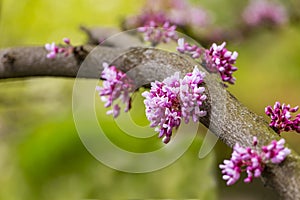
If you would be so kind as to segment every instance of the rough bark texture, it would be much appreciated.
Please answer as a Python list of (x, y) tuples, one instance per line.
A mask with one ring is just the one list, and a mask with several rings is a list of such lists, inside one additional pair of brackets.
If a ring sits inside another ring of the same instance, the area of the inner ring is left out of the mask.
[[(76, 77), (77, 73), (84, 58), (88, 55), (88, 61), (83, 63), (81, 77), (98, 78), (102, 70), (101, 62), (112, 62), (134, 79), (137, 86), (141, 86), (155, 80), (162, 80), (178, 71), (185, 73), (191, 71), (195, 65), (199, 65), (199, 69), (206, 72), (205, 84), (207, 94), (209, 98), (204, 107), (209, 114), (199, 120), (214, 133), (224, 142), (231, 147), (237, 142), (244, 146), (251, 146), (253, 136), (257, 136), (260, 142), (259, 146), (265, 145), (274, 139), (279, 139), (279, 137), (268, 125), (268, 124), (262, 117), (255, 114), (237, 100), (233, 95), (226, 91), (216, 75), (208, 73), (205, 69), (189, 57), (157, 49), (138, 47), (126, 49), (103, 47), (98, 47), (89, 54), (93, 48), (90, 45), (76, 48), (75, 55), (67, 57), (59, 57), (55, 59), (46, 59), (46, 52), (43, 47), (30, 47), (10, 49), (5, 49), (0, 51), (0, 78), (10, 78), (34, 76), (51, 76)], [(300, 199), (300, 157), (293, 151), (282, 164), (278, 165), (269, 164), (261, 177), (265, 184), (273, 188), (281, 198), (291, 200)]]

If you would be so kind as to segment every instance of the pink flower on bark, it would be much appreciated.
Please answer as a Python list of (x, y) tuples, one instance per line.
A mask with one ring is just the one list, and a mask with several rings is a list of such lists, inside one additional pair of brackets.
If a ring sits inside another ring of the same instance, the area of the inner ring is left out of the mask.
[(223, 177), (222, 175), (223, 180), (227, 181), (226, 183), (227, 185), (231, 185), (235, 183), (238, 179), (239, 180), (241, 172), (242, 172), (240, 168), (234, 161), (230, 160), (224, 160), (223, 163), (225, 164), (220, 164), (219, 167), (222, 171)]
[(232, 65), (235, 64), (238, 54), (236, 51), (232, 52), (227, 50), (225, 47), (226, 43), (224, 42), (220, 45), (216, 45), (215, 43), (211, 46), (209, 50), (206, 50), (205, 59), (208, 70), (209, 69), (212, 71), (217, 70), (220, 74), (223, 81), (232, 84), (234, 84), (236, 79), (232, 76), (233, 72), (235, 72), (238, 68)]
[(282, 162), (287, 156), (287, 155), (291, 153), (291, 150), (285, 147), (284, 148), (285, 141), (283, 138), (278, 141), (274, 140), (268, 145), (262, 147), (262, 150), (264, 154), (265, 158), (271, 160), (272, 163), (278, 164)]
[(105, 102), (105, 107), (111, 107), (114, 109), (107, 111), (108, 115), (112, 114), (115, 119), (119, 114), (120, 112), (120, 107), (117, 102), (115, 105), (113, 105), (115, 101), (120, 100), (126, 106), (125, 108), (125, 112), (129, 111), (131, 107), (131, 99), (130, 95), (133, 91), (133, 84), (132, 79), (128, 78), (126, 74), (120, 71), (114, 66), (110, 66), (106, 63), (103, 63), (104, 70), (103, 71), (100, 78), (104, 79), (102, 87), (98, 86), (96, 88), (97, 92), (98, 91), (102, 101)]
[(67, 46), (63, 47), (57, 46), (54, 42), (50, 44), (49, 43), (45, 44), (45, 49), (48, 51), (47, 58), (52, 59), (56, 58), (57, 55), (62, 54), (66, 57), (73, 52), (74, 48), (71, 44), (70, 39), (68, 38), (64, 38), (63, 41)]
[(144, 33), (144, 40), (147, 41), (151, 42), (152, 46), (155, 46), (160, 43), (167, 43), (173, 40), (177, 41), (176, 26), (174, 25), (172, 25), (168, 22), (166, 22), (161, 26), (155, 22), (154, 21), (150, 21), (150, 23), (138, 28), (138, 31)]
[(274, 140), (268, 145), (261, 148), (261, 152), (259, 152), (255, 149), (258, 143), (256, 136), (253, 139), (253, 148), (247, 147), (248, 148), (241, 147), (238, 143), (234, 146), (232, 155), (230, 160), (224, 160), (223, 164), (218, 165), (222, 171), (223, 177), (222, 177), (226, 182), (227, 185), (231, 185), (235, 183), (239, 180), (241, 174), (244, 170), (247, 174), (247, 176), (244, 180), (245, 183), (250, 183), (255, 178), (259, 177), (263, 171), (266, 164), (272, 162), (270, 163), (278, 164), (282, 162), (291, 152), (288, 148), (284, 147), (285, 140), (283, 139), (278, 141)]
[(172, 134), (172, 129), (180, 126), (181, 120), (180, 102), (178, 98), (179, 92), (180, 82), (179, 73), (175, 73), (174, 75), (166, 79), (162, 82), (156, 81), (153, 83), (151, 83), (151, 91), (142, 93), (145, 98), (144, 102), (146, 106), (146, 115), (149, 121), (151, 127), (156, 127), (155, 131), (159, 132), (159, 138), (164, 137), (163, 140), (164, 143), (168, 143), (170, 141)]
[(59, 47), (58, 47), (54, 42), (50, 44), (48, 42), (45, 46), (45, 48), (49, 53), (47, 54), (47, 58), (52, 59), (56, 57), (56, 55), (58, 52)]
[(211, 72), (219, 72), (220, 75), (223, 81), (234, 85), (235, 79), (232, 74), (237, 70), (237, 67), (233, 66), (235, 63), (238, 56), (238, 53), (234, 51), (235, 52), (228, 51), (225, 47), (226, 43), (224, 42), (220, 45), (219, 46), (214, 43), (208, 50), (205, 49), (196, 45), (191, 45), (183, 40), (185, 39), (181, 37), (178, 41), (177, 51), (190, 55), (193, 59), (203, 58), (204, 62), (204, 66)]
[(200, 110), (200, 107), (206, 99), (207, 97), (208, 96), (204, 95), (205, 88), (200, 86), (203, 82), (203, 78), (205, 77), (205, 73), (198, 71), (200, 70), (196, 67), (195, 67), (193, 72), (191, 73), (187, 73), (185, 77), (181, 80), (180, 91), (179, 96), (180, 94), (182, 116), (185, 120), (185, 123), (188, 123), (191, 117), (193, 122), (198, 122), (199, 118), (204, 116), (208, 113), (206, 111)]
[(263, 25), (267, 23), (273, 25), (280, 25), (284, 24), (288, 21), (288, 17), (287, 12), (283, 5), (269, 1), (265, 0), (251, 0), (249, 4), (245, 9), (242, 15), (243, 19), (247, 25), (252, 26), (256, 26)]
[(293, 113), (297, 112), (299, 108), (299, 106), (297, 106), (293, 108), (292, 109), (290, 105), (281, 104), (280, 102), (276, 102), (272, 109), (271, 105), (265, 108), (265, 113), (271, 118), (271, 122), (269, 124), (270, 128), (271, 127), (279, 134), (284, 131), (288, 132), (289, 131), (295, 131), (300, 134), (300, 114), (296, 115), (298, 116), (293, 117), (292, 114)]
[(226, 160), (225, 159), (224, 164), (219, 165), (219, 166), (222, 171), (224, 180), (227, 181), (227, 185), (231, 185), (235, 183), (240, 178), (240, 174), (244, 171), (248, 172), (247, 173), (247, 177), (244, 180), (244, 182), (248, 183), (252, 181), (254, 176), (255, 177), (259, 177), (260, 176), (262, 171), (263, 171), (263, 165), (261, 156), (255, 151), (250, 148), (247, 148), (241, 147), (238, 143), (234, 146), (232, 156), (230, 160)]
[(184, 38), (180, 38), (179, 40), (178, 38), (178, 44), (177, 51), (181, 52), (179, 53), (184, 53), (189, 55), (193, 58), (195, 59), (200, 58), (200, 56), (206, 51), (203, 48), (199, 47), (196, 45), (191, 45), (183, 40), (185, 39)]
[(192, 118), (194, 122), (198, 121), (200, 117), (205, 116), (207, 112), (200, 110), (199, 106), (201, 106), (206, 97), (204, 93), (205, 88), (200, 85), (203, 83), (204, 73), (200, 72), (196, 66), (192, 73), (188, 73), (182, 80), (178, 72), (177, 72), (172, 76), (166, 79), (161, 82), (157, 81), (151, 84), (151, 88), (149, 92), (147, 91), (142, 94), (145, 98), (144, 102), (146, 106), (146, 115), (149, 121), (151, 127), (156, 127), (155, 129), (159, 134), (159, 138), (163, 137), (163, 142), (167, 143), (170, 141), (172, 134), (174, 128), (178, 128), (183, 119), (187, 124), (190, 118)]

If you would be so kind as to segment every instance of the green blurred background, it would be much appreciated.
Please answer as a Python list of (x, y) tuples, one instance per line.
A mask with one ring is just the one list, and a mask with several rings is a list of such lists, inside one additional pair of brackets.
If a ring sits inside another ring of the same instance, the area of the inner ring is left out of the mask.
[[(105, 166), (91, 156), (81, 142), (76, 131), (72, 116), (72, 89), (74, 80), (66, 78), (25, 78), (27, 79), (0, 80), (0, 200), (67, 199), (184, 199), (188, 198), (201, 199), (277, 199), (272, 191), (264, 187), (260, 180), (255, 180), (253, 184), (246, 185), (241, 182), (231, 187), (226, 187), (217, 166), (224, 157), (229, 157), (230, 149), (220, 142), (205, 159), (198, 159), (198, 152), (206, 129), (200, 128), (197, 138), (187, 153), (176, 162), (167, 168), (149, 174), (130, 174), (116, 171)], [(79, 25), (118, 26), (121, 18), (129, 14), (136, 14), (144, 3), (139, 0), (113, 0), (109, 1), (101, 0), (66, 0), (62, 1), (54, 0), (1, 0), (0, 45), (3, 48), (14, 46), (41, 45), (52, 41), (60, 42), (63, 37), (70, 37), (74, 45), (85, 43), (86, 36), (78, 30)], [(291, 24), (275, 31), (261, 30), (242, 42), (228, 42), (228, 49), (239, 51), (237, 79), (236, 85), (228, 87), (230, 91), (242, 102), (257, 113), (264, 115), (264, 107), (273, 103), (277, 100), (295, 105), (300, 104), (300, 24)], [(245, 5), (247, 1), (233, 0), (213, 0), (195, 1), (216, 14), (217, 23), (233, 23), (238, 17), (239, 10)], [(101, 116), (101, 121), (106, 124), (110, 134), (123, 134), (115, 127), (112, 118), (103, 114), (105, 112), (99, 100), (98, 110)], [(135, 108), (131, 113), (137, 123), (145, 124), (146, 120), (142, 111), (142, 99), (137, 97), (134, 103)], [(287, 140), (291, 147), (300, 153), (299, 136), (293, 133), (282, 134)], [(130, 138), (124, 138), (120, 145), (127, 145), (137, 151), (143, 151), (147, 143), (139, 143), (130, 144)], [(150, 141), (149, 147), (160, 145), (160, 139)]]

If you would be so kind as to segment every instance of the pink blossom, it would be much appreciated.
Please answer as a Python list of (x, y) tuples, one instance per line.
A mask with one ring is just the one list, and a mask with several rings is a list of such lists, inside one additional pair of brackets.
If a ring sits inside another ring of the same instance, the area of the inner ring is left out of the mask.
[(119, 114), (120, 112), (120, 106), (117, 104), (113, 105), (113, 103), (119, 99), (125, 104), (126, 108), (125, 107), (125, 112), (129, 111), (129, 110), (131, 106), (131, 99), (130, 95), (133, 90), (133, 82), (128, 78), (126, 74), (120, 71), (114, 66), (110, 66), (106, 63), (103, 63), (103, 65), (104, 69), (102, 73), (101, 78), (104, 79), (102, 87), (98, 86), (96, 88), (97, 92), (98, 91), (102, 101), (105, 102), (105, 107), (111, 107), (112, 105), (113, 109), (108, 111), (107, 110), (107, 114), (112, 114), (115, 119)]
[(224, 42), (220, 45), (216, 45), (215, 43), (211, 46), (209, 50), (206, 50), (205, 59), (208, 70), (209, 69), (213, 72), (216, 68), (220, 74), (223, 81), (232, 84), (234, 84), (235, 80), (236, 80), (232, 75), (237, 69), (238, 68), (232, 65), (235, 64), (238, 54), (236, 51), (232, 52), (227, 50), (225, 47), (226, 43)]
[(281, 163), (291, 152), (289, 149), (284, 147), (285, 140), (283, 139), (278, 141), (274, 140), (269, 145), (261, 147), (261, 153), (255, 148), (258, 143), (257, 137), (253, 137), (253, 147), (245, 147), (247, 148), (242, 147), (237, 143), (235, 144), (232, 155), (230, 160), (224, 160), (223, 163), (219, 165), (220, 170), (221, 169), (223, 176), (222, 178), (227, 182), (227, 185), (231, 185), (238, 181), (242, 172), (246, 171), (247, 176), (244, 180), (245, 183), (250, 183), (255, 178), (259, 177), (262, 173), (266, 164), (270, 162), (276, 164)]
[(49, 43), (45, 44), (45, 48), (49, 53), (47, 54), (47, 58), (52, 59), (56, 57), (56, 53), (57, 54), (59, 49), (54, 42), (50, 44)]
[(220, 45), (216, 45), (215, 43), (211, 46), (209, 50), (207, 50), (203, 48), (196, 45), (191, 45), (183, 40), (185, 39), (181, 37), (178, 41), (177, 51), (190, 55), (193, 59), (203, 58), (204, 62), (203, 65), (211, 72), (219, 72), (220, 75), (223, 81), (234, 85), (235, 79), (232, 74), (237, 70), (237, 67), (233, 66), (235, 63), (238, 56), (238, 53), (234, 51), (235, 52), (228, 51), (225, 47), (226, 43), (224, 42)]
[(247, 171), (247, 177), (243, 181), (247, 183), (252, 181), (254, 177), (258, 177), (260, 176), (263, 169), (262, 157), (255, 151), (248, 147), (249, 148), (244, 148), (242, 147), (237, 143), (234, 147), (231, 159), (229, 161), (225, 159), (224, 163), (219, 166), (222, 171), (223, 175), (223, 179), (227, 181), (227, 185), (231, 185), (235, 183), (240, 177), (240, 173), (243, 171)]
[(200, 56), (206, 51), (203, 48), (199, 47), (196, 45), (191, 45), (183, 40), (185, 39), (184, 38), (180, 38), (179, 40), (178, 38), (178, 44), (177, 51), (181, 52), (179, 53), (184, 53), (189, 55), (193, 58), (195, 59), (200, 58)]
[(168, 143), (172, 135), (172, 129), (180, 126), (181, 120), (180, 102), (178, 98), (180, 82), (179, 73), (175, 73), (174, 75), (166, 79), (162, 82), (156, 81), (153, 83), (151, 83), (151, 91), (142, 93), (145, 98), (144, 102), (146, 106), (146, 115), (149, 121), (151, 127), (156, 127), (155, 131), (159, 132), (159, 137), (164, 137), (163, 142)]
[(144, 40), (147, 41), (151, 42), (152, 45), (155, 46), (161, 42), (166, 43), (170, 42), (172, 40), (177, 40), (176, 26), (175, 25), (171, 25), (168, 21), (163, 24), (161, 28), (160, 25), (153, 21), (150, 21), (150, 23), (138, 28), (138, 31), (144, 33)]
[(223, 160), (224, 164), (220, 164), (219, 167), (222, 171), (223, 177), (222, 175), (223, 180), (227, 181), (227, 185), (231, 185), (238, 181), (240, 177), (241, 171), (240, 167), (238, 167), (234, 161), (230, 160)]
[(270, 105), (265, 108), (265, 113), (271, 118), (271, 122), (269, 124), (270, 128), (271, 127), (279, 134), (284, 131), (295, 131), (299, 133), (300, 133), (300, 127), (299, 129), (300, 123), (300, 114), (299, 114), (295, 117), (292, 116), (292, 113), (298, 112), (299, 106), (297, 106), (293, 108), (292, 109), (290, 105), (281, 104), (280, 102), (276, 102), (273, 107), (273, 109)]
[(167, 78), (161, 82), (157, 81), (151, 84), (151, 88), (149, 92), (147, 91), (142, 94), (145, 98), (144, 102), (146, 106), (146, 115), (149, 121), (151, 127), (156, 127), (155, 130), (159, 133), (159, 137), (164, 137), (163, 140), (164, 143), (168, 143), (171, 138), (173, 129), (178, 128), (181, 123), (181, 120), (184, 119), (187, 124), (192, 116), (193, 121), (197, 121), (201, 117), (205, 116), (207, 112), (200, 110), (199, 106), (201, 106), (206, 97), (204, 94), (205, 88), (200, 86), (203, 83), (204, 73), (200, 72), (196, 66), (192, 73), (188, 73), (183, 79), (180, 79), (180, 75), (177, 71), (173, 76)]
[(199, 118), (204, 116), (207, 114), (206, 111), (200, 110), (200, 107), (206, 99), (208, 97), (204, 94), (205, 88), (203, 87), (199, 87), (203, 82), (203, 78), (205, 77), (205, 73), (198, 71), (200, 70), (196, 67), (195, 67), (192, 73), (187, 73), (185, 77), (181, 80), (180, 93), (179, 93), (181, 101), (181, 106), (182, 116), (185, 120), (185, 124), (186, 123), (190, 122), (189, 121), (190, 116), (194, 122), (198, 122)]
[(70, 43), (70, 39), (68, 38), (63, 38), (63, 41), (64, 43), (69, 45)]
[(73, 52), (74, 48), (71, 44), (70, 40), (69, 38), (65, 38), (64, 37), (63, 42), (68, 45), (65, 47), (61, 47), (57, 46), (54, 42), (50, 44), (49, 43), (45, 44), (45, 49), (48, 51), (47, 58), (52, 59), (56, 58), (57, 55), (62, 54), (66, 57), (67, 56)]
[(287, 155), (291, 153), (291, 150), (285, 147), (284, 148), (285, 141), (283, 138), (278, 141), (274, 140), (268, 145), (262, 147), (262, 150), (264, 154), (265, 158), (271, 160), (272, 163), (278, 164), (282, 162), (287, 156)]

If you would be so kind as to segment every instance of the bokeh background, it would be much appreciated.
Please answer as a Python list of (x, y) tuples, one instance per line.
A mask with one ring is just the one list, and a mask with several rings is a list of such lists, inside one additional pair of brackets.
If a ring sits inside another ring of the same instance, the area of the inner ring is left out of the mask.
[[(74, 80), (69, 78), (27, 78), (23, 79), (0, 80), (0, 199), (6, 200), (63, 199), (177, 199), (276, 199), (276, 194), (271, 190), (264, 187), (260, 180), (256, 180), (251, 184), (245, 184), (240, 181), (234, 186), (226, 187), (217, 166), (232, 151), (220, 142), (205, 159), (198, 159), (198, 153), (205, 131), (201, 126), (199, 133), (191, 148), (176, 162), (167, 168), (147, 174), (130, 174), (116, 171), (105, 166), (92, 157), (82, 144), (76, 131), (72, 116), (72, 89)], [(63, 37), (70, 37), (74, 45), (84, 43), (87, 38), (79, 29), (79, 25), (117, 27), (124, 16), (138, 13), (144, 2), (140, 0), (107, 0), (21, 0), (2, 0), (0, 17), (0, 48), (17, 46), (40, 45), (53, 41), (60, 42)], [(300, 23), (290, 23), (276, 30), (261, 29), (242, 41), (228, 42), (228, 49), (238, 51), (239, 55), (236, 65), (240, 68), (236, 73), (237, 83), (228, 89), (245, 105), (264, 117), (264, 107), (273, 104), (276, 100), (294, 105), (300, 104)], [(213, 12), (215, 16), (215, 23), (224, 26), (233, 24), (239, 17), (240, 9), (248, 2), (237, 0), (194, 0), (193, 2)], [(101, 119), (112, 138), (121, 138), (120, 144), (136, 151), (145, 151), (145, 143), (131, 143), (131, 138), (115, 136), (123, 133), (115, 125), (110, 116), (106, 116), (100, 100), (97, 108)], [(145, 125), (147, 122), (143, 112), (142, 98), (136, 97), (131, 114), (137, 123)], [(300, 153), (300, 136), (294, 133), (283, 133), (291, 148)], [(160, 139), (149, 141), (149, 147), (161, 144)], [(284, 3), (296, 3), (291, 0)]]

